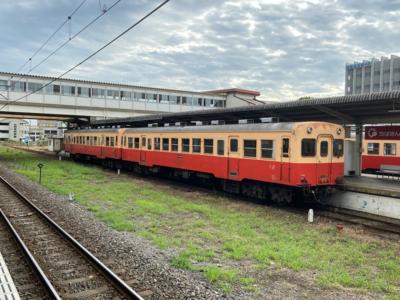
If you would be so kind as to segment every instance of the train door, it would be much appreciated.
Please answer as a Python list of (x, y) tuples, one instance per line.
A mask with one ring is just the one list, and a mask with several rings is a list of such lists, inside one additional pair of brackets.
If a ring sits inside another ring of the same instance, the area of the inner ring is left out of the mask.
[(281, 142), (282, 142), (281, 151), (281, 181), (284, 182), (289, 182), (290, 180), (290, 153), (291, 145), (290, 137), (286, 136), (283, 136)]
[(333, 148), (332, 141), (333, 139), (331, 135), (320, 135), (317, 139), (317, 152), (316, 156), (317, 160), (316, 169), (317, 183), (326, 183), (330, 182), (331, 173), (332, 169), (332, 152)]
[(141, 136), (140, 145), (140, 162), (141, 164), (145, 164), (146, 160), (146, 150), (147, 152), (146, 145), (146, 136), (144, 135)]
[(229, 136), (228, 139), (228, 178), (233, 179), (233, 180), (239, 177), (239, 160), (240, 156), (239, 155), (239, 141), (238, 136)]

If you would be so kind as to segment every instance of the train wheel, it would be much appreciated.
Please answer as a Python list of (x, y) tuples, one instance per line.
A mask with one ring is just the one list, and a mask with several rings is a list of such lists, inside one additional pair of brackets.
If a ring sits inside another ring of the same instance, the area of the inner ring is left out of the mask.
[(270, 188), (271, 197), (271, 201), (279, 205), (287, 205), (292, 203), (292, 200), (293, 196), (291, 191), (280, 188)]

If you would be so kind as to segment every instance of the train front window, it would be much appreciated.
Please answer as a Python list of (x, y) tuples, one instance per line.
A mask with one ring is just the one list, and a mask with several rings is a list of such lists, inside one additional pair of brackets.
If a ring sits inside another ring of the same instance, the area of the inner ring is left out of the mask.
[(257, 150), (257, 141), (255, 140), (244, 140), (243, 142), (244, 152), (244, 156), (247, 157), (256, 157)]
[(302, 141), (302, 145), (301, 152), (303, 157), (311, 157), (315, 156), (316, 150), (316, 140), (314, 139), (303, 139)]
[(335, 139), (333, 142), (333, 156), (338, 157), (342, 157), (344, 152), (344, 144), (343, 139)]
[(385, 143), (384, 146), (384, 155), (396, 155), (396, 144), (394, 143)]
[(367, 148), (368, 155), (369, 154), (378, 155), (379, 153), (379, 143), (368, 143)]
[(320, 146), (320, 156), (323, 157), (327, 157), (328, 155), (328, 142), (326, 141), (321, 141)]

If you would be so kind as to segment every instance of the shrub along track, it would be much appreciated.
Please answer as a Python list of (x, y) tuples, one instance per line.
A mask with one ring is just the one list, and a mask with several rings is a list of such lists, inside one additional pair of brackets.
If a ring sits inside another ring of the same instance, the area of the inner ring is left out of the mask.
[(20, 193), (0, 176), (0, 207), (10, 222), (26, 245), (34, 255), (56, 291), (51, 292), (53, 298), (77, 299), (81, 298), (100, 299), (142, 299), (139, 295), (113, 273), (101, 262), (39, 209), (30, 201)]

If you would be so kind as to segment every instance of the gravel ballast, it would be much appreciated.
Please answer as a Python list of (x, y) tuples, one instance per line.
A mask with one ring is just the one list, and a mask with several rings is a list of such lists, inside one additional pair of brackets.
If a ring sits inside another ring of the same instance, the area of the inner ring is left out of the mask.
[[(55, 221), (59, 224), (123, 279), (147, 299), (226, 299), (231, 298), (216, 290), (198, 274), (173, 268), (169, 264), (167, 257), (160, 251), (146, 241), (130, 233), (116, 231), (97, 219), (93, 214), (77, 203), (69, 201), (66, 197), (59, 196), (49, 191), (38, 184), (30, 181), (20, 175), (14, 173), (0, 164), (0, 175), (12, 184), (21, 192), (33, 201)], [(244, 295), (235, 295), (240, 298), (249, 298)]]

